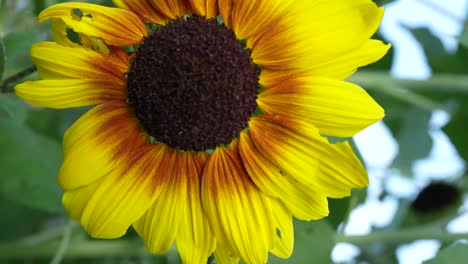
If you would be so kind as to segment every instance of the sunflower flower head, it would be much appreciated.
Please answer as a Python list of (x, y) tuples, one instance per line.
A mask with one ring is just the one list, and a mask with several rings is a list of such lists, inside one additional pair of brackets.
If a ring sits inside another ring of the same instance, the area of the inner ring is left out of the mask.
[(379, 26), (384, 11), (369, 0), (244, 0), (113, 0), (117, 8), (84, 3), (62, 3), (49, 7), (39, 15), (39, 21), (51, 20), (54, 41), (35, 44), (30, 51), (41, 80), (24, 82), (15, 87), (16, 94), (33, 105), (55, 108), (66, 108), (95, 105), (69, 128), (64, 137), (64, 160), (57, 180), (64, 191), (63, 203), (71, 218), (76, 219), (93, 238), (115, 238), (123, 236), (131, 225), (143, 239), (148, 250), (154, 253), (164, 253), (175, 243), (184, 263), (204, 263), (213, 252), (217, 263), (266, 263), (269, 253), (288, 259), (293, 250), (293, 217), (302, 220), (316, 220), (328, 215), (327, 197), (337, 198), (349, 196), (351, 189), (365, 187), (368, 182), (365, 170), (346, 141), (332, 144), (325, 136), (350, 137), (385, 116), (383, 109), (359, 86), (343, 81), (359, 68), (383, 57), (390, 46), (371, 38)]

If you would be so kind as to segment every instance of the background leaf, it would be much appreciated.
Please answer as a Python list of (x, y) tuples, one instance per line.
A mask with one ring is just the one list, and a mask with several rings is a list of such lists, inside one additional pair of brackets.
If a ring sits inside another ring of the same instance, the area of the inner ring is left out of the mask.
[(433, 73), (447, 73), (466, 74), (468, 71), (468, 65), (466, 62), (468, 58), (468, 49), (461, 45), (458, 47), (457, 51), (453, 54), (447, 53), (443, 45), (441, 40), (437, 37), (427, 28), (416, 28), (409, 30), (422, 46), (428, 62), (431, 68)]
[(10, 94), (4, 94), (0, 93), (0, 110), (2, 110), (6, 112), (10, 117), (11, 118), (19, 123), (23, 123), (25, 121), (27, 114), (27, 110), (24, 102), (14, 95)]
[(432, 147), (432, 139), (429, 134), (429, 124), (431, 116), (431, 113), (417, 107), (413, 107), (408, 110), (404, 116), (397, 134), (395, 135), (399, 146), (399, 152), (392, 164), (392, 166), (401, 170), (404, 175), (412, 175), (412, 165), (414, 161), (426, 157), (429, 153)]
[(467, 121), (468, 119), (468, 115), (457, 115), (445, 126), (443, 127), (443, 131), (448, 135), (458, 152), (461, 157), (465, 160), (468, 160), (468, 136), (467, 138), (468, 125)]
[(7, 200), (0, 194), (0, 212), (9, 212), (7, 213), (3, 213), (0, 219), (0, 224), (2, 227), (2, 232), (0, 232), (0, 241), (13, 240), (26, 236), (32, 233), (35, 233), (42, 228), (41, 224), (49, 215), (42, 211), (33, 209), (11, 201)]
[(458, 38), (457, 38), (460, 44), (467, 48), (468, 48), (468, 31), (463, 31)]
[(61, 147), (59, 143), (44, 136), (36, 134), (30, 128), (20, 125), (12, 119), (0, 118), (0, 130), (3, 134), (0, 138), (0, 166), (2, 169), (0, 172), (0, 192), (6, 198), (34, 208), (56, 213), (62, 213), (61, 196), (62, 191), (60, 190), (56, 181), (56, 177), (61, 161)]
[(39, 15), (40, 12), (46, 8), (46, 1), (44, 0), (35, 0), (34, 2), (33, 0), (34, 6), (34, 13), (36, 16)]
[(0, 83), (3, 79), (3, 78), (5, 67), (5, 59), (6, 55), (5, 54), (5, 50), (3, 42), (3, 40), (0, 36)]
[(466, 263), (466, 262), (468, 258), (468, 244), (464, 243), (458, 243), (441, 250), (437, 255), (436, 257), (428, 261), (425, 261), (424, 264), (451, 264)]
[(37, 31), (23, 31), (21, 32), (12, 32), (4, 36), (4, 42), (6, 58), (6, 62), (8, 63), (8, 67), (6, 69), (5, 74), (11, 75), (19, 71), (25, 69), (23, 67), (33, 65), (29, 56), (29, 50), (33, 44), (39, 41), (39, 36)]

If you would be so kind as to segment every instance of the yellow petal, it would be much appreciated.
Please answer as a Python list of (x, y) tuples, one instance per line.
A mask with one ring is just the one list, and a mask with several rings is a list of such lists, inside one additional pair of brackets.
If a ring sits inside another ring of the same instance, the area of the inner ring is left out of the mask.
[(243, 167), (237, 151), (237, 144), (233, 143), (229, 149), (217, 148), (209, 158), (203, 171), (202, 192), (202, 201), (213, 232), (218, 242), (236, 257), (239, 256), (246, 263), (266, 263), (268, 256), (268, 251), (273, 247), (275, 228), (272, 221), (273, 215), (269, 197), (265, 196), (255, 185), (248, 176)]
[(218, 1), (216, 0), (188, 0), (192, 8), (191, 9), (198, 15), (203, 16), (209, 19), (212, 18), (216, 18), (219, 12), (218, 9)]
[(123, 56), (120, 51), (118, 55), (113, 53), (107, 55), (83, 48), (65, 47), (53, 42), (43, 42), (33, 45), (31, 51), (31, 59), (36, 64), (39, 74), (42, 79), (91, 79), (105, 81), (110, 83), (114, 83), (115, 86), (124, 87), (126, 86), (125, 70), (128, 69), (128, 64), (124, 64), (124, 61), (113, 58), (116, 56)]
[(67, 108), (91, 105), (102, 103), (112, 100), (124, 100), (125, 96), (124, 89), (115, 85), (115, 84), (103, 81), (88, 79), (62, 79), (60, 80), (50, 80), (28, 81), (20, 84), (15, 87), (15, 92), (19, 97), (33, 105), (37, 106), (55, 108)]
[[(299, 24), (310, 38), (306, 39), (310, 45), (309, 60), (317, 63), (329, 60), (334, 55), (338, 55), (351, 50), (360, 46), (372, 36), (377, 30), (384, 13), (384, 8), (378, 8), (376, 4), (370, 0), (355, 0), (351, 1), (345, 0), (337, 0), (333, 1), (322, 1), (313, 7), (314, 19), (310, 19), (311, 14), (306, 12), (313, 10), (300, 10), (300, 18), (309, 23)], [(296, 8), (301, 8), (301, 5), (297, 5)], [(307, 0), (302, 1), (307, 2)]]
[(214, 253), (215, 261), (215, 263), (220, 264), (235, 264), (239, 263), (240, 259), (237, 257), (233, 256), (233, 254), (228, 251), (228, 250), (224, 248), (218, 242), (218, 244)]
[(153, 253), (165, 253), (175, 241), (177, 235), (188, 205), (187, 199), (188, 171), (194, 169), (185, 167), (187, 165), (187, 161), (193, 153), (189, 152), (180, 152), (177, 150), (168, 149), (163, 159), (155, 176), (157, 178), (164, 178), (165, 183), (161, 187), (161, 192), (158, 198), (147, 212), (137, 221), (133, 225), (138, 234), (143, 238), (146, 248)]
[[(310, 176), (316, 174), (320, 163), (316, 158), (310, 156), (308, 152), (308, 148), (299, 141), (293, 141), (294, 137), (290, 139), (284, 131), (276, 126), (270, 127), (270, 123), (262, 117), (256, 117), (251, 119), (249, 126), (250, 127), (249, 134), (255, 146), (264, 157), (280, 169), (280, 174), (284, 173), (300, 183), (312, 186), (316, 186), (317, 183), (315, 178)], [(266, 166), (263, 166), (264, 171), (272, 167)], [(268, 129), (265, 131), (261, 131), (264, 129)]]
[(290, 0), (264, 0), (246, 1), (224, 0), (219, 0), (220, 13), (225, 23), (228, 27), (232, 28), (239, 40), (240, 39), (247, 39), (252, 42), (260, 35), (269, 30), (275, 24), (277, 20), (282, 18), (288, 14), (284, 11), (294, 2)]
[(293, 251), (294, 241), (294, 236), (293, 221), (292, 216), (289, 210), (279, 201), (275, 201), (273, 204), (274, 208), (274, 218), (278, 232), (277, 236), (275, 238), (275, 245), (273, 249), (272, 248), (272, 253), (281, 258), (285, 259), (290, 257)]
[(52, 31), (52, 35), (55, 42), (61, 45), (71, 47), (82, 47), (91, 49), (105, 54), (109, 54), (109, 48), (101, 39), (91, 38), (81, 33), (76, 33), (78, 38), (76, 43), (71, 40), (71, 36), (68, 35), (70, 30), (62, 19), (56, 18), (52, 18), (51, 25)]
[(303, 220), (314, 220), (322, 218), (328, 215), (328, 202), (326, 198), (323, 194), (318, 193), (311, 188), (294, 180), (290, 175), (282, 173), (280, 169), (274, 164), (263, 156), (254, 144), (247, 131), (243, 131), (240, 136), (239, 148), (243, 163), (250, 177), (261, 191), (270, 196), (277, 197), (283, 202), (296, 218)]
[[(174, 20), (183, 16), (190, 13), (190, 10), (188, 10), (188, 5), (187, 1), (175, 0), (142, 0), (141, 2), (148, 2), (143, 5), (147, 6), (151, 6), (153, 10), (154, 9), (156, 13), (160, 14), (160, 17), (165, 20), (170, 20), (168, 19)], [(125, 4), (132, 9), (137, 9), (139, 4), (134, 1), (124, 0)]]
[(165, 16), (160, 13), (156, 7), (151, 4), (151, 1), (143, 0), (113, 0), (113, 2), (117, 7), (125, 9), (130, 11), (136, 14), (146, 23), (152, 23), (161, 25), (165, 25), (167, 20)]
[(64, 46), (73, 47), (78, 47), (80, 46), (76, 43), (72, 42), (69, 38), (67, 32), (67, 26), (63, 21), (63, 20), (56, 18), (51, 19), (52, 36), (54, 41), (59, 44)]
[(79, 33), (82, 33), (92, 38), (102, 39), (107, 44), (117, 46), (128, 46), (140, 43), (147, 34), (147, 29), (143, 23), (134, 13), (117, 8), (112, 8), (94, 4), (74, 2), (72, 3), (60, 3), (47, 8), (38, 15), (39, 23), (51, 18), (60, 18), (70, 28)]
[(320, 76), (334, 78), (342, 80), (347, 78), (353, 74), (358, 68), (375, 62), (382, 58), (388, 51), (391, 47), (391, 44), (385, 44), (378, 40), (370, 39), (354, 50), (341, 54), (320, 63), (313, 64), (313, 66), (307, 71), (310, 76)]
[(332, 78), (342, 80), (353, 74), (359, 67), (367, 65), (376, 61), (383, 57), (387, 52), (391, 46), (390, 43), (386, 45), (380, 41), (371, 39), (366, 41), (363, 45), (351, 51), (331, 57), (329, 60), (311, 64), (307, 67), (300, 69), (279, 70), (269, 69), (263, 69), (261, 73), (259, 82), (266, 87), (275, 86), (286, 80), (303, 76), (316, 76)]
[(75, 189), (82, 186), (88, 185), (98, 179), (107, 174), (123, 162), (128, 162), (133, 155), (135, 150), (148, 142), (148, 136), (140, 130), (138, 120), (132, 116), (131, 111), (124, 102), (113, 101), (96, 106), (85, 114), (72, 125), (67, 131), (64, 136), (63, 150), (64, 154), (64, 160), (58, 176), (58, 181), (61, 187), (66, 190)]
[[(252, 140), (257, 148), (264, 156), (281, 169), (281, 171), (297, 180), (299, 184), (305, 184), (318, 193), (321, 193), (329, 197), (339, 198), (349, 196), (352, 188), (361, 188), (367, 185), (368, 181), (367, 175), (364, 168), (347, 142), (332, 144), (328, 143), (326, 139), (320, 135), (315, 127), (303, 121), (277, 115), (262, 115), (251, 119), (249, 126)], [(311, 169), (309, 163), (314, 165)]]
[(370, 0), (360, 0), (350, 1), (344, 0), (324, 1), (297, 0), (288, 10), (287, 14), (259, 38), (252, 50), (253, 61), (266, 69), (289, 70), (308, 68), (345, 54), (363, 45), (376, 31), (383, 15), (383, 9), (378, 7)]
[(297, 77), (277, 83), (275, 86), (268, 88), (260, 94), (257, 102), (263, 112), (270, 114), (278, 114), (292, 117), (292, 118), (305, 120), (318, 128), (321, 134), (342, 137), (351, 137), (370, 125), (380, 120), (384, 117), (384, 111), (367, 93), (364, 89), (352, 83), (330, 79), (317, 77)]
[(72, 218), (81, 222), (86, 231), (93, 237), (98, 238), (115, 238), (124, 235), (129, 226), (144, 214), (159, 195), (160, 189), (157, 182), (159, 179), (155, 177), (155, 169), (158, 165), (165, 150), (164, 146), (156, 145), (147, 145), (147, 147), (142, 148), (135, 152), (130, 161), (120, 163), (111, 171), (105, 176), (90, 185), (82, 187), (77, 189), (65, 191), (63, 198), (63, 203)]
[(185, 170), (184, 177), (187, 178), (188, 184), (186, 205), (182, 207), (186, 210), (179, 216), (181, 218), (181, 224), (177, 233), (176, 242), (177, 248), (180, 254), (183, 263), (204, 263), (213, 252), (216, 246), (216, 242), (210, 229), (209, 224), (202, 205), (200, 192), (201, 176), (206, 157), (200, 154), (194, 154), (192, 155), (182, 155), (180, 164)]

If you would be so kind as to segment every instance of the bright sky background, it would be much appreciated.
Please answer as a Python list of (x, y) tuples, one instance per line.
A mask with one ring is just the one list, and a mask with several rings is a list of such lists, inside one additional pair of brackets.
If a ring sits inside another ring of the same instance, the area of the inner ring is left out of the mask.
[[(391, 219), (398, 205), (394, 199), (387, 199), (381, 202), (377, 198), (382, 190), (382, 178), (386, 177), (387, 187), (395, 196), (412, 198), (432, 179), (437, 179), (460, 176), (463, 171), (464, 163), (457, 154), (447, 137), (439, 130), (449, 119), (448, 115), (441, 111), (437, 111), (433, 114), (431, 134), (434, 140), (434, 145), (429, 158), (417, 162), (414, 167), (415, 179), (409, 179), (401, 176), (394, 172), (389, 173), (386, 169), (397, 153), (399, 148), (382, 122), (370, 127), (355, 137), (356, 142), (362, 153), (369, 170), (370, 180), (368, 201), (363, 205), (357, 208), (351, 215), (350, 221), (345, 230), (347, 234), (367, 234), (371, 229), (371, 225), (380, 226), (387, 224)], [(463, 29), (461, 22), (467, 16), (468, 0), (399, 0), (387, 6), (385, 15), (381, 27), (381, 31), (393, 45), (395, 56), (392, 74), (397, 77), (406, 78), (428, 78), (432, 74), (420, 46), (404, 27), (417, 27), (426, 26), (443, 41), (445, 48), (449, 51), (455, 51), (457, 44), (455, 38)], [(416, 242), (400, 247), (396, 253), (401, 264), (417, 264), (433, 257), (440, 246), (440, 242), (427, 240)], [(359, 254), (358, 248), (348, 244), (341, 243), (335, 247), (332, 256), (335, 262), (345, 262)], [(468, 213), (449, 223), (449, 230), (456, 232), (468, 231)], [(453, 15), (456, 19), (451, 18), (427, 3), (439, 6)]]

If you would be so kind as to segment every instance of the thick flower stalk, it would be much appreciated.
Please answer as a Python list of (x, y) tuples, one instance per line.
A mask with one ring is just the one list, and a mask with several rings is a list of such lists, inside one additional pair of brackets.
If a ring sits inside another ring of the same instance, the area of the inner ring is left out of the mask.
[(114, 0), (117, 9), (84, 3), (63, 3), (49, 7), (39, 15), (39, 22), (51, 19), (54, 41), (38, 43), (31, 48), (31, 56), (42, 80), (24, 82), (15, 88), (17, 95), (35, 106), (62, 108), (96, 105), (67, 130), (63, 143), (64, 160), (57, 180), (64, 191), (63, 204), (72, 218), (80, 222), (90, 235), (97, 238), (115, 238), (123, 236), (131, 225), (143, 239), (149, 252), (164, 253), (175, 243), (184, 263), (204, 263), (213, 252), (218, 263), (267, 263), (268, 252), (287, 259), (293, 252), (293, 217), (306, 221), (320, 219), (328, 215), (327, 198), (349, 197), (351, 189), (365, 187), (368, 182), (365, 170), (346, 141), (332, 145), (325, 136), (348, 138), (384, 117), (384, 111), (361, 87), (343, 80), (360, 68), (381, 58), (391, 46), (370, 38), (379, 26), (384, 11), (369, 0), (142, 0)]

